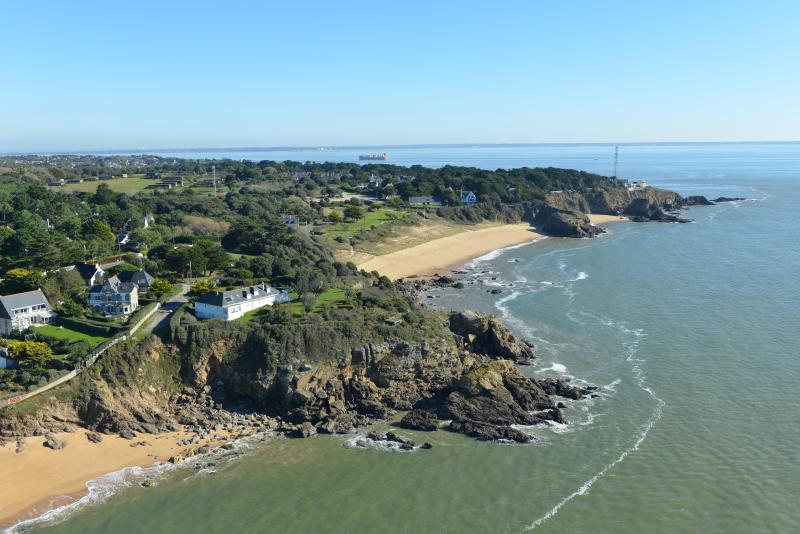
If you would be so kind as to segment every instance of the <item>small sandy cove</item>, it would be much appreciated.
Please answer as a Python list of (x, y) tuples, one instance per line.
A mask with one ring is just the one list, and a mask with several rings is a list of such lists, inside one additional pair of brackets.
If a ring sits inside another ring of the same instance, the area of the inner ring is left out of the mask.
[(444, 273), (472, 259), (497, 249), (519, 244), (544, 237), (525, 223), (496, 226), (465, 231), (449, 236), (437, 239), (409, 248), (372, 258), (360, 264), (359, 268), (369, 271), (375, 270), (391, 279), (395, 279), (413, 276), (428, 276), (437, 273)]
[[(379, 256), (374, 256), (359, 264), (359, 268), (369, 271), (377, 271), (393, 280), (413, 276), (430, 276), (437, 273), (444, 274), (477, 257), (502, 248), (521, 244), (544, 237), (526, 223), (478, 228), (474, 230), (469, 229), (450, 236), (444, 237), (402, 250)], [(619, 216), (605, 215), (590, 215), (591, 224), (602, 224), (620, 220)]]
[[(134, 441), (115, 436), (103, 436), (103, 441), (97, 445), (87, 439), (85, 430), (79, 428), (76, 432), (57, 434), (58, 438), (66, 442), (66, 448), (56, 451), (43, 446), (44, 437), (26, 438), (24, 452), (15, 453), (16, 445), (13, 441), (0, 448), (0, 528), (8, 527), (20, 520), (35, 517), (50, 509), (67, 504), (87, 493), (87, 482), (103, 475), (131, 466), (148, 467), (158, 461), (166, 461), (172, 456), (180, 454), (187, 448), (176, 444), (191, 435), (187, 433), (177, 432), (158, 435), (139, 435)], [(131, 446), (139, 441), (147, 441), (147, 445)]]

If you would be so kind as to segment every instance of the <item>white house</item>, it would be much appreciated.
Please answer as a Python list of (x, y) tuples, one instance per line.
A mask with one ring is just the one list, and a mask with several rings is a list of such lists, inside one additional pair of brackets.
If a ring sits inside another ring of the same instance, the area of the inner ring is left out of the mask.
[(643, 180), (639, 180), (641, 181), (634, 181), (627, 184), (627, 187), (628, 191), (633, 191), (644, 190), (647, 186), (647, 182)]
[(79, 262), (74, 267), (90, 288), (91, 287), (100, 283), (105, 277), (105, 273), (98, 263), (89, 263)]
[(11, 295), (0, 296), (0, 335), (7, 335), (14, 331), (23, 331), (33, 326), (49, 323), (55, 315), (48, 301), (40, 289)]
[(460, 191), (460, 200), (462, 204), (472, 205), (477, 202), (477, 198), (473, 191)]
[(195, 300), (195, 314), (198, 319), (209, 319), (220, 318), (228, 321), (236, 319), (248, 312), (269, 305), (273, 305), (281, 294), (278, 290), (265, 284), (260, 284), (232, 290), (217, 292), (212, 292), (201, 295)]

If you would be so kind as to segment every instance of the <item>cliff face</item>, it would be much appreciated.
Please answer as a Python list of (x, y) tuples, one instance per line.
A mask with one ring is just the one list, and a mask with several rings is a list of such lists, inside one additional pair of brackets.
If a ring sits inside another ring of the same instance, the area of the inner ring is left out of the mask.
[(547, 196), (547, 206), (538, 211), (534, 220), (544, 231), (554, 235), (568, 237), (591, 237), (602, 231), (591, 225), (585, 213), (613, 215), (626, 214), (635, 222), (653, 221), (668, 222), (690, 222), (669, 212), (695, 205), (710, 205), (714, 203), (701, 196), (690, 196), (685, 198), (674, 192), (652, 187), (634, 191), (629, 191), (624, 187), (605, 189), (592, 189), (580, 192), (576, 191), (565, 191), (553, 192)]
[[(361, 344), (357, 335), (348, 349), (343, 351), (344, 337), (310, 359), (270, 345), (258, 327), (236, 335), (214, 337), (199, 324), (187, 339), (204, 339), (203, 346), (179, 341), (168, 345), (153, 338), (137, 344), (129, 343), (108, 354), (102, 363), (31, 414), (11, 413), (1, 414), (0, 438), (9, 439), (78, 424), (95, 431), (125, 435), (142, 432), (153, 433), (177, 429), (179, 424), (202, 430), (244, 421), (266, 428), (277, 428), (302, 437), (316, 432), (347, 433), (376, 419), (387, 419), (399, 410), (412, 410), (432, 421), (450, 419), (450, 429), (483, 439), (530, 440), (529, 435), (513, 430), (510, 425), (564, 420), (552, 394), (582, 396), (589, 392), (565, 385), (561, 392), (520, 374), (513, 362), (531, 363), (534, 346), (517, 338), (494, 318), (466, 313), (449, 316), (436, 336), (413, 341), (391, 338)], [(547, 410), (533, 417), (530, 410)]]

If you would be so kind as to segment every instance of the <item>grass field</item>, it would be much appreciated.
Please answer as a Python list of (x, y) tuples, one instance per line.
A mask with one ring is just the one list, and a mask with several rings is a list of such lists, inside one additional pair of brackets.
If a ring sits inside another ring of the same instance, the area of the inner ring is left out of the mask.
[[(344, 290), (339, 288), (331, 288), (316, 296), (318, 297), (310, 313), (317, 312), (326, 307), (334, 307), (348, 302), (348, 298)], [(293, 314), (294, 316), (299, 317), (306, 315), (305, 307), (301, 299), (300, 299), (291, 303)]]
[(66, 328), (53, 325), (44, 325), (36, 328), (36, 331), (44, 335), (58, 339), (64, 339), (73, 342), (84, 340), (88, 340), (92, 345), (93, 347), (107, 340), (108, 338), (100, 336), (94, 336)]
[(363, 218), (358, 221), (349, 223), (345, 222), (330, 226), (324, 229), (325, 233), (332, 237), (343, 237), (347, 238), (352, 237), (357, 234), (360, 230), (383, 224), (390, 221), (402, 219), (406, 214), (402, 211), (386, 208), (382, 208), (368, 213)]
[(70, 192), (94, 192), (97, 188), (99, 184), (107, 184), (112, 191), (133, 195), (143, 190), (149, 185), (157, 183), (160, 180), (144, 178), (144, 175), (135, 175), (124, 178), (114, 178), (109, 180), (85, 181), (81, 183), (71, 184), (66, 184), (63, 186), (57, 186), (52, 189)]

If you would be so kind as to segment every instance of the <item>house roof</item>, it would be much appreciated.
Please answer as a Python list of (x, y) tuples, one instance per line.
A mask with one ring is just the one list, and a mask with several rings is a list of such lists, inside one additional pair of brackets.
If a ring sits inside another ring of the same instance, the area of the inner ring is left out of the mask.
[(278, 295), (280, 292), (276, 289), (265, 284), (261, 284), (253, 286), (245, 287), (232, 290), (217, 292), (211, 292), (201, 295), (194, 300), (197, 302), (222, 307), (226, 307), (244, 302), (248, 300), (264, 298), (273, 295)]
[(135, 271), (123, 271), (117, 274), (117, 278), (122, 282), (131, 283), (135, 284), (140, 288), (143, 286), (149, 286), (154, 282), (154, 277), (142, 269)]
[(10, 320), (14, 318), (14, 309), (24, 308), (35, 305), (44, 304), (49, 312), (53, 309), (40, 289), (36, 290), (4, 296), (0, 296), (0, 317)]
[(90, 263), (80, 262), (75, 265), (75, 268), (83, 279), (88, 280), (99, 271), (103, 272), (98, 264)]
[(119, 280), (118, 276), (115, 275), (107, 280), (103, 285), (96, 285), (90, 288), (89, 292), (94, 294), (101, 293), (105, 293), (122, 294), (131, 292), (137, 288), (136, 284), (128, 282), (123, 282)]
[(409, 202), (411, 203), (432, 202), (437, 202), (437, 200), (432, 196), (410, 196), (409, 198)]

